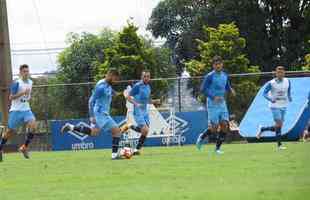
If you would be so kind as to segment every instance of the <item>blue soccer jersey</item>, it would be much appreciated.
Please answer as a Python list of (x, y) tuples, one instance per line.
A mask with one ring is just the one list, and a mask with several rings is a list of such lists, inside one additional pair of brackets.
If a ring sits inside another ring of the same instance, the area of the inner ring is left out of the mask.
[(102, 80), (97, 83), (89, 100), (89, 108), (90, 116), (93, 116), (95, 112), (96, 113), (102, 113), (109, 114), (112, 100), (113, 92), (111, 85), (104, 80)]
[[(225, 100), (224, 100), (226, 92), (231, 91), (231, 87), (228, 75), (224, 72), (222, 71), (220, 72), (212, 71), (205, 76), (203, 82), (201, 86), (201, 91), (208, 99), (208, 106), (212, 106), (214, 105), (218, 106), (219, 104), (221, 105), (225, 105)], [(214, 97), (217, 96), (224, 98), (223, 99), (220, 103), (214, 102)]]
[[(135, 101), (140, 105), (138, 109), (147, 110), (147, 105), (150, 101), (151, 88), (149, 84), (146, 84), (142, 81), (140, 81), (134, 85), (130, 92), (130, 96), (134, 97)], [(134, 108), (135, 109), (137, 109), (136, 105)]]

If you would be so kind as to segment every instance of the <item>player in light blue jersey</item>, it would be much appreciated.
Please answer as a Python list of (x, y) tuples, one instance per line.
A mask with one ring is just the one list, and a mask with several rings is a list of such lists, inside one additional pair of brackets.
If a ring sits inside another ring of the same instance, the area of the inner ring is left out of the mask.
[(64, 133), (70, 131), (76, 131), (83, 134), (93, 136), (98, 135), (99, 132), (103, 130), (111, 132), (112, 136), (112, 160), (117, 159), (121, 158), (121, 157), (118, 151), (119, 147), (120, 137), (123, 132), (127, 131), (120, 128), (110, 115), (110, 110), (112, 98), (114, 92), (111, 86), (119, 80), (119, 72), (114, 69), (110, 69), (105, 78), (101, 80), (97, 83), (91, 96), (89, 100), (89, 108), (90, 120), (92, 124), (91, 126), (85, 126), (85, 124), (79, 124), (75, 126), (69, 123), (67, 123), (62, 127), (61, 132)]
[(31, 110), (29, 102), (31, 97), (32, 83), (31, 79), (29, 77), (29, 66), (25, 64), (20, 66), (20, 78), (13, 82), (10, 89), (10, 95), (9, 99), (11, 100), (11, 105), (9, 113), (8, 126), (8, 131), (3, 134), (0, 144), (0, 162), (2, 161), (3, 147), (11, 136), (16, 133), (18, 127), (25, 124), (27, 129), (27, 134), (26, 139), (23, 145), (18, 149), (23, 154), (26, 159), (29, 159), (28, 145), (30, 144), (34, 136), (34, 133), (36, 129), (36, 124), (35, 117)]
[(209, 126), (207, 130), (201, 134), (199, 136), (196, 143), (198, 149), (201, 150), (203, 142), (211, 133), (217, 133), (216, 150), (215, 150), (218, 155), (223, 153), (220, 148), (225, 139), (225, 135), (229, 132), (229, 114), (226, 103), (225, 98), (226, 93), (230, 92), (235, 96), (235, 92), (231, 87), (229, 79), (228, 74), (223, 71), (223, 62), (221, 57), (215, 56), (212, 61), (213, 67), (213, 71), (207, 74), (204, 78), (203, 82), (201, 86), (201, 91), (203, 95), (207, 97), (207, 104), (208, 122)]
[(269, 126), (265, 127), (259, 126), (257, 136), (256, 136), (259, 140), (262, 134), (262, 133), (266, 131), (270, 131), (275, 132), (278, 146), (278, 150), (282, 150), (287, 148), (282, 145), (281, 138), (281, 130), (285, 119), (286, 109), (288, 105), (288, 103), (292, 101), (291, 92), (291, 84), (289, 80), (290, 79), (285, 78), (285, 68), (282, 66), (277, 66), (276, 69), (276, 78), (275, 78), (268, 82), (263, 94), (265, 98), (269, 101), (269, 106), (271, 110), (273, 117), (275, 123), (274, 126)]
[(134, 155), (140, 155), (140, 151), (144, 144), (149, 131), (150, 121), (148, 106), (149, 103), (158, 103), (158, 100), (151, 100), (151, 88), (149, 84), (150, 82), (151, 74), (150, 76), (150, 71), (146, 70), (145, 69), (142, 73), (141, 77), (141, 81), (135, 84), (126, 97), (128, 101), (132, 103), (134, 107), (133, 113), (135, 122), (136, 122), (137, 126), (131, 126), (131, 129), (141, 133), (138, 143), (135, 149), (134, 150)]

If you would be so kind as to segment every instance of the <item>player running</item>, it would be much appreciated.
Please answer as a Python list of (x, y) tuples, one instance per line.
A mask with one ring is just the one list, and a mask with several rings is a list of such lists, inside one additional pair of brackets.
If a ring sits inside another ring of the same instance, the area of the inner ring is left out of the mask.
[(31, 97), (32, 84), (33, 84), (32, 80), (29, 77), (29, 65), (24, 64), (19, 67), (20, 73), (20, 78), (13, 82), (10, 89), (10, 94), (9, 98), (11, 101), (11, 105), (9, 113), (8, 126), (8, 130), (4, 134), (1, 141), (0, 146), (0, 163), (3, 159), (3, 147), (11, 136), (14, 134), (16, 134), (17, 128), (24, 124), (26, 125), (27, 131), (27, 135), (24, 144), (20, 146), (19, 150), (23, 155), (27, 159), (29, 159), (28, 147), (34, 137), (34, 133), (36, 129), (36, 124), (35, 117), (31, 110), (29, 102)]
[(282, 66), (277, 66), (276, 69), (276, 78), (275, 78), (268, 82), (263, 94), (265, 98), (269, 101), (269, 106), (271, 110), (275, 124), (274, 126), (266, 127), (259, 126), (258, 131), (256, 136), (259, 140), (262, 134), (262, 133), (266, 131), (270, 131), (275, 132), (276, 136), (277, 144), (279, 150), (287, 149), (286, 148), (286, 147), (282, 145), (281, 138), (281, 131), (285, 118), (286, 109), (288, 105), (288, 103), (292, 101), (291, 92), (291, 84), (289, 80), (290, 79), (285, 78), (285, 68)]
[(219, 154), (223, 154), (223, 151), (221, 151), (221, 146), (225, 139), (226, 134), (229, 132), (229, 114), (226, 103), (225, 98), (225, 94), (230, 91), (235, 97), (235, 92), (231, 86), (229, 79), (228, 74), (223, 71), (223, 59), (219, 56), (215, 56), (212, 60), (212, 64), (214, 70), (206, 75), (201, 86), (201, 91), (207, 98), (207, 105), (208, 119), (210, 124), (207, 130), (201, 134), (199, 136), (196, 143), (198, 150), (201, 150), (203, 142), (211, 133), (217, 133), (217, 137), (215, 153)]
[(141, 81), (140, 81), (134, 85), (132, 89), (130, 90), (129, 95), (126, 95), (128, 101), (132, 103), (134, 106), (134, 112), (133, 112), (135, 123), (136, 121), (137, 126), (131, 126), (130, 128), (137, 132), (141, 133), (138, 143), (135, 149), (134, 150), (134, 155), (140, 155), (140, 151), (142, 148), (144, 144), (149, 131), (150, 121), (148, 106), (150, 102), (154, 103), (158, 103), (158, 100), (152, 100), (151, 99), (150, 94), (151, 96), (151, 89), (150, 84), (149, 86), (151, 76), (150, 71), (144, 70), (142, 73), (141, 77)]
[(128, 129), (128, 127), (124, 127), (120, 128), (110, 115), (110, 109), (112, 100), (113, 92), (112, 85), (119, 80), (119, 72), (114, 69), (110, 69), (103, 80), (98, 81), (93, 92), (89, 100), (89, 112), (90, 116), (91, 126), (87, 126), (84, 124), (73, 125), (67, 122), (61, 129), (61, 134), (70, 131), (76, 131), (83, 134), (93, 136), (98, 135), (100, 131), (104, 130), (105, 131), (110, 131), (112, 135), (112, 160), (121, 159), (121, 157), (118, 150), (119, 148), (120, 137), (122, 133)]

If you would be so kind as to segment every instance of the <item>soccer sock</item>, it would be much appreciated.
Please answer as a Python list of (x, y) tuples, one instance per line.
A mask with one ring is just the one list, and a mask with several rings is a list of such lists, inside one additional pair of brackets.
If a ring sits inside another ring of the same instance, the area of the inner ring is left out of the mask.
[(3, 147), (6, 143), (8, 140), (9, 139), (3, 138), (1, 140), (0, 147), (0, 151), (2, 151)]
[(216, 146), (216, 150), (219, 150), (223, 142), (224, 142), (226, 133), (225, 133), (221, 131), (220, 131), (217, 136)]
[(271, 127), (262, 127), (261, 130), (262, 132), (267, 131), (271, 131), (275, 132), (276, 130), (274, 126), (269, 126)]
[(207, 136), (211, 135), (211, 130), (209, 129), (207, 129), (202, 133), (201, 138), (203, 141)]
[(73, 127), (75, 128), (73, 130), (84, 134), (87, 135), (91, 135), (92, 129), (88, 126), (86, 126), (81, 124)]
[(117, 153), (118, 151), (119, 145), (120, 137), (112, 137), (112, 153)]
[(278, 146), (278, 147), (282, 145), (281, 140), (281, 127), (276, 127), (276, 138)]
[(139, 150), (141, 149), (145, 141), (146, 137), (147, 136), (141, 135), (139, 139), (138, 144), (136, 148)]
[(137, 126), (131, 125), (133, 126), (130, 126), (131, 129), (137, 132), (140, 132), (141, 134), (141, 128)]
[(28, 132), (26, 139), (24, 144), (25, 144), (26, 147), (28, 147), (28, 146), (31, 142), (34, 137), (34, 134), (32, 132)]

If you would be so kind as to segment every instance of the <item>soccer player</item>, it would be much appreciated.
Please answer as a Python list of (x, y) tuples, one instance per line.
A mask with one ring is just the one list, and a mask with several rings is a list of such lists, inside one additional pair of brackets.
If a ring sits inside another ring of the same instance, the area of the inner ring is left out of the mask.
[(150, 98), (151, 93), (151, 89), (150, 84), (149, 86), (151, 76), (150, 71), (146, 70), (145, 69), (142, 73), (141, 77), (141, 81), (140, 81), (134, 85), (127, 96), (127, 100), (133, 104), (134, 106), (134, 112), (133, 112), (135, 123), (136, 121), (137, 126), (131, 126), (131, 129), (141, 133), (138, 143), (135, 149), (134, 150), (134, 155), (140, 155), (140, 151), (142, 148), (144, 144), (149, 131), (150, 121), (148, 108), (148, 104), (152, 101), (153, 104), (158, 102), (158, 100), (153, 101)]
[(291, 84), (289, 80), (290, 79), (285, 78), (285, 68), (282, 66), (277, 66), (275, 72), (277, 77), (268, 82), (263, 94), (263, 95), (269, 102), (269, 106), (271, 110), (273, 117), (274, 122), (275, 122), (274, 126), (269, 126), (265, 127), (259, 126), (258, 131), (256, 136), (259, 140), (262, 134), (262, 133), (266, 131), (270, 131), (275, 132), (276, 136), (277, 144), (279, 150), (287, 149), (286, 148), (286, 147), (282, 145), (281, 138), (281, 131), (285, 118), (286, 109), (288, 105), (288, 103), (292, 101), (291, 92)]
[(28, 145), (30, 144), (34, 136), (34, 133), (36, 129), (36, 124), (35, 117), (31, 110), (29, 102), (31, 97), (32, 81), (29, 77), (29, 65), (24, 64), (19, 67), (20, 76), (17, 80), (12, 83), (10, 90), (10, 94), (9, 98), (11, 101), (11, 105), (9, 114), (8, 125), (8, 129), (2, 137), (0, 145), (0, 161), (2, 161), (3, 147), (11, 136), (16, 133), (18, 127), (26, 123), (27, 133), (26, 140), (22, 146), (20, 146), (19, 150), (23, 155), (27, 159), (29, 159)]
[(90, 116), (91, 126), (86, 126), (83, 124), (74, 125), (67, 123), (61, 128), (61, 134), (70, 131), (76, 131), (83, 134), (93, 136), (97, 135), (101, 130), (110, 131), (112, 135), (112, 160), (118, 159), (122, 158), (121, 157), (118, 150), (119, 148), (120, 137), (122, 133), (128, 129), (127, 127), (120, 128), (110, 115), (110, 109), (112, 100), (113, 92), (112, 85), (116, 83), (119, 79), (119, 72), (115, 69), (110, 69), (103, 80), (98, 81), (92, 94), (89, 100), (89, 112)]
[(201, 134), (199, 136), (196, 143), (198, 149), (201, 150), (203, 142), (211, 133), (217, 133), (216, 147), (215, 152), (218, 154), (223, 154), (223, 151), (221, 150), (221, 146), (225, 139), (226, 134), (229, 132), (229, 114), (226, 103), (225, 98), (225, 94), (230, 91), (235, 97), (235, 92), (231, 86), (229, 79), (228, 74), (223, 71), (223, 61), (220, 56), (216, 56), (212, 59), (213, 71), (207, 74), (204, 78), (203, 82), (201, 86), (201, 91), (207, 98), (207, 110), (208, 114), (209, 126), (207, 130)]

